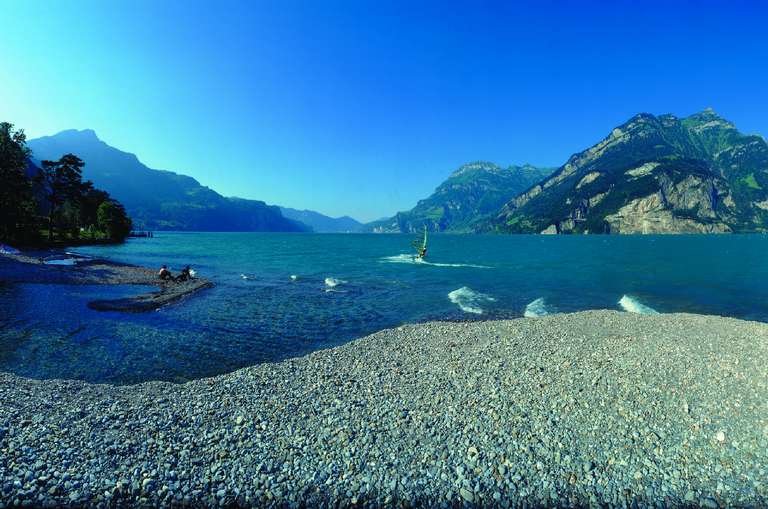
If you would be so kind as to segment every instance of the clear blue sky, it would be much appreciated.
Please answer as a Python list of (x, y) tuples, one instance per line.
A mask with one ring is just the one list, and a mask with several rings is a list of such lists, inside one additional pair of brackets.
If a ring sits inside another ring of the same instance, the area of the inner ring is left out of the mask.
[(746, 132), (768, 133), (768, 5), (764, 2), (654, 2), (650, 1), (552, 2), (285, 1), (265, 2), (76, 1), (56, 0), (33, 2), (0, 0), (0, 119), (12, 121), (34, 137), (70, 128), (92, 128), (109, 144), (134, 153), (149, 166), (189, 174), (219, 192), (369, 221), (410, 207), (433, 190), (455, 167), (473, 160), (558, 166), (570, 155), (589, 146), (637, 112), (689, 114), (710, 106)]

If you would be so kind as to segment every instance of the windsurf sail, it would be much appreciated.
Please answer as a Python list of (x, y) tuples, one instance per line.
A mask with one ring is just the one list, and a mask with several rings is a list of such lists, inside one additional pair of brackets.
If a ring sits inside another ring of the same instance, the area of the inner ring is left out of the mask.
[(423, 238), (419, 240), (418, 239), (412, 242), (412, 246), (416, 251), (418, 258), (423, 258), (426, 256), (427, 248), (427, 228), (425, 224), (424, 229)]

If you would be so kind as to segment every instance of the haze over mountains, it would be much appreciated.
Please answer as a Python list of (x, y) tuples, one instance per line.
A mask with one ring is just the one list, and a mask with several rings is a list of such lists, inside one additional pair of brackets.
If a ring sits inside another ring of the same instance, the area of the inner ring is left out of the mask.
[(427, 227), (430, 231), (458, 233), (658, 233), (747, 232), (768, 230), (768, 145), (761, 136), (741, 134), (734, 125), (709, 109), (682, 119), (669, 115), (639, 114), (613, 130), (603, 141), (573, 156), (558, 169), (528, 165), (503, 168), (491, 162), (475, 162), (461, 166), (413, 209), (364, 225), (349, 217), (332, 218), (313, 211), (270, 206), (260, 201), (224, 197), (188, 176), (147, 168), (135, 155), (110, 147), (89, 130), (71, 130), (28, 142), (36, 159), (58, 159), (63, 153), (73, 152), (85, 161), (84, 175), (124, 204), (138, 229), (205, 231), (284, 231), (410, 233)]
[(300, 222), (312, 228), (313, 232), (324, 233), (358, 233), (363, 230), (364, 225), (356, 220), (348, 216), (344, 216), (336, 218), (330, 217), (311, 210), (300, 210), (284, 207), (280, 207), (283, 216), (289, 219)]
[(275, 231), (298, 232), (311, 230), (305, 225), (284, 217), (278, 207), (268, 205), (260, 201), (224, 197), (190, 177), (172, 172), (152, 169), (142, 164), (135, 155), (112, 147), (100, 140), (93, 130), (66, 130), (55, 135), (30, 140), (28, 144), (37, 160), (48, 159), (57, 159), (63, 154), (70, 152), (77, 155), (86, 162), (83, 172), (85, 178), (91, 180), (99, 187), (104, 189), (125, 205), (137, 229), (196, 231)]

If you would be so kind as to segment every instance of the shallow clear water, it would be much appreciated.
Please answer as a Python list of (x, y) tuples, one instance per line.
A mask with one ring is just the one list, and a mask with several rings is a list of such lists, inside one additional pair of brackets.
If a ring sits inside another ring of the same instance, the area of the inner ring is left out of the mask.
[(142, 287), (26, 285), (0, 286), (0, 369), (37, 378), (73, 378), (119, 384), (151, 380), (180, 381), (219, 374), (247, 365), (298, 355), (403, 323), (433, 319), (483, 319), (602, 308), (648, 312), (694, 312), (768, 321), (768, 236), (435, 236), (430, 239), (429, 263), (415, 263), (410, 255), (411, 235), (334, 235), (230, 233), (159, 233), (154, 239), (134, 239), (121, 246), (77, 248), (75, 252), (153, 267), (167, 263), (175, 273), (186, 263), (216, 283), (216, 287), (154, 312), (138, 314), (99, 312), (87, 309), (87, 301), (141, 293)]

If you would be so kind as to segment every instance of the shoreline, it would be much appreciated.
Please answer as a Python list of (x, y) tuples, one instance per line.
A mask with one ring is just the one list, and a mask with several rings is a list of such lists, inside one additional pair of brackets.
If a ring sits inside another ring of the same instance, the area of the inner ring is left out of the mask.
[(485, 506), (596, 505), (648, 507), (661, 500), (666, 506), (759, 506), (768, 504), (768, 324), (688, 314), (646, 316), (610, 311), (585, 312), (490, 322), (430, 322), (384, 330), (331, 349), (182, 384), (151, 382), (128, 386), (94, 385), (79, 381), (27, 379), (0, 372), (0, 473), (0, 499), (10, 506), (16, 499), (43, 506), (152, 505), (286, 506), (303, 502), (308, 506)]
[[(155, 271), (151, 269), (117, 262), (101, 258), (86, 258), (56, 250), (45, 249), (37, 251), (28, 251), (17, 254), (0, 254), (0, 283), (21, 284), (116, 285), (140, 285), (157, 287), (159, 291), (119, 299), (103, 300), (95, 300), (88, 303), (89, 308), (104, 311), (139, 312), (150, 311), (184, 298), (206, 288), (214, 286), (212, 282), (203, 278), (195, 278), (186, 282), (172, 282), (159, 280)], [(50, 264), (51, 259), (64, 260), (72, 264)]]

